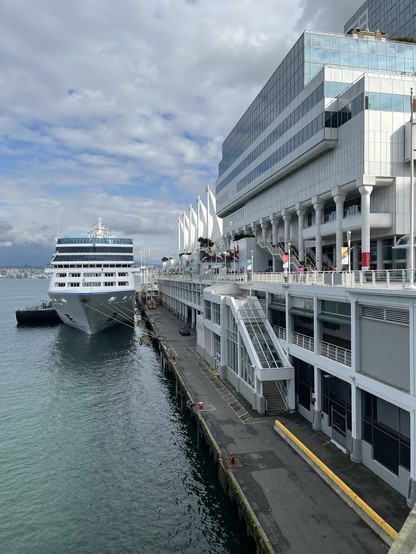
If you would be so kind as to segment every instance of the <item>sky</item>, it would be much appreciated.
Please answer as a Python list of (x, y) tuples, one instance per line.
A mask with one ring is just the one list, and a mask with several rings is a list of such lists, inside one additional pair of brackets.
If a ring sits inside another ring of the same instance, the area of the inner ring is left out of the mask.
[(223, 141), (304, 30), (343, 32), (343, 25), (361, 4), (360, 0), (214, 0), (0, 0), (0, 265), (44, 265), (50, 262), (57, 236), (86, 235), (100, 217), (112, 235), (134, 238), (136, 260), (158, 264), (162, 257), (178, 254), (177, 219), (192, 204), (195, 209), (198, 194), (204, 201), (206, 184), (214, 193)]

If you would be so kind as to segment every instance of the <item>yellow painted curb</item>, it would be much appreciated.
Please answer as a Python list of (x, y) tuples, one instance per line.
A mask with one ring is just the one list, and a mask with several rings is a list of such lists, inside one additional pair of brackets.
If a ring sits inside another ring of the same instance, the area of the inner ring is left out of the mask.
[(382, 518), (367, 504), (347, 485), (327, 466), (278, 420), (275, 420), (275, 426), (295, 444), (329, 479), (333, 482), (373, 521), (386, 533), (394, 540), (398, 537), (398, 532), (394, 529)]

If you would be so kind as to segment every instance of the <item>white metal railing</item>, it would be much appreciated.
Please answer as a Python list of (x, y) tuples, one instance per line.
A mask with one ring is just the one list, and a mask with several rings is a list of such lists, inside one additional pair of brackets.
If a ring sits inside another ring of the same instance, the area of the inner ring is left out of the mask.
[(311, 351), (314, 351), (314, 338), (309, 336), (304, 335), (300, 333), (294, 332), (292, 332), (292, 343), (296, 345)]
[(273, 329), (275, 333), (276, 337), (282, 340), (286, 340), (287, 335), (286, 328), (278, 326), (274, 325), (276, 326), (273, 326)]
[(416, 270), (397, 269), (393, 270), (345, 271), (340, 272), (326, 271), (321, 272), (313, 271), (306, 271), (301, 275), (296, 272), (290, 272), (286, 282), (281, 272), (247, 273), (236, 273), (232, 272), (215, 274), (183, 273), (162, 273), (155, 275), (155, 279), (162, 280), (181, 280), (185, 278), (192, 280), (218, 282), (231, 282), (285, 284), (295, 285), (299, 284), (306, 285), (342, 286), (348, 288), (363, 288), (396, 289), (401, 288), (416, 289)]
[(287, 385), (286, 381), (280, 380), (279, 381), (275, 381), (276, 387), (278, 388), (280, 395), (281, 399), (282, 399), (285, 406), (285, 409), (288, 410), (288, 399), (287, 401), (288, 394), (287, 389)]
[(321, 342), (320, 349), (320, 354), (323, 356), (338, 362), (345, 365), (351, 366), (351, 350), (346, 349), (342, 347), (330, 344), (325, 342)]

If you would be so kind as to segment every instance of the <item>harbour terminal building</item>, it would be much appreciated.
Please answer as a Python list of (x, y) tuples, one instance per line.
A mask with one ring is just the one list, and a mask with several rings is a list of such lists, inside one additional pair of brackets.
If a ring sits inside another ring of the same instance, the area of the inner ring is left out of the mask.
[(383, 32), (353, 29), (344, 34), (304, 32), (224, 141), (215, 193), (217, 216), (222, 219), (222, 241), (214, 243), (207, 257), (199, 254), (191, 271), (178, 273), (180, 266), (166, 268), (159, 277), (160, 301), (196, 330), (198, 353), (260, 413), (273, 414), (285, 409), (298, 411), (313, 427), (326, 433), (353, 461), (364, 464), (403, 495), (411, 507), (416, 501), (416, 282), (414, 271), (414, 228), (413, 153), (416, 146), (413, 119), (412, 89), (416, 89), (416, 43), (389, 39)]

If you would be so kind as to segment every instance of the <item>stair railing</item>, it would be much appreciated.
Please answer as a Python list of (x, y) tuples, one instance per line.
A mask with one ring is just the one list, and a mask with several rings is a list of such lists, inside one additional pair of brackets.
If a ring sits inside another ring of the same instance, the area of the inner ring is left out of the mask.
[(279, 391), (281, 397), (285, 406), (285, 409), (288, 410), (287, 393), (287, 386), (286, 381), (275, 381), (276, 386)]

